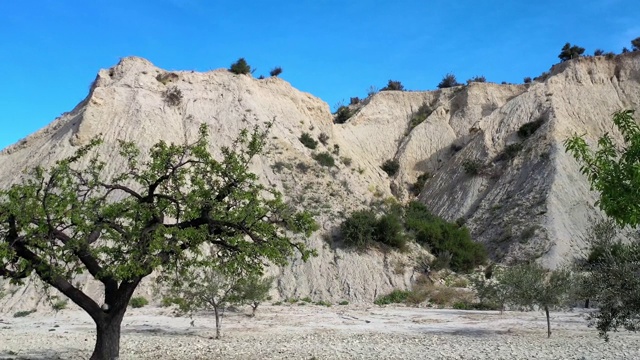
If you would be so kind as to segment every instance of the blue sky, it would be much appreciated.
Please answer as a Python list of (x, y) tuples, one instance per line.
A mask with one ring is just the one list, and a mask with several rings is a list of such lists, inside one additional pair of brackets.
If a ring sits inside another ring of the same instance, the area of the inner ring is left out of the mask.
[(383, 87), (389, 79), (398, 80), (409, 90), (432, 90), (446, 73), (454, 73), (461, 82), (476, 75), (484, 75), (488, 81), (521, 82), (524, 77), (538, 75), (557, 62), (560, 49), (566, 41), (585, 47), (590, 54), (597, 48), (618, 52), (640, 34), (640, 6), (636, 0), (527, 1), (461, 0), (336, 1), (332, 0), (261, 1), (169, 0), (23, 0), (0, 2), (0, 149), (43, 127), (65, 111), (69, 111), (87, 95), (88, 89), (98, 70), (115, 65), (121, 57), (133, 55), (144, 57), (164, 69), (205, 71), (225, 67), (244, 56), (259, 76), (276, 66), (284, 68), (281, 77), (299, 89), (324, 99), (331, 107), (354, 96), (365, 97), (369, 86)]

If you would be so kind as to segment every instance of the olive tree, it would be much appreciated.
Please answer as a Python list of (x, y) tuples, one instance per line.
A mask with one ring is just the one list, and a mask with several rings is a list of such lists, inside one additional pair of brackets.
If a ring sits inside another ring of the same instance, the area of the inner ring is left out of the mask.
[(236, 299), (234, 299), (234, 303), (244, 304), (248, 304), (252, 310), (251, 316), (254, 317), (257, 310), (260, 304), (269, 298), (268, 294), (273, 284), (274, 277), (261, 277), (258, 275), (251, 275), (240, 280), (237, 285), (235, 293)]
[[(625, 226), (636, 228), (640, 223), (640, 126), (635, 122), (633, 110), (624, 110), (613, 113), (613, 122), (622, 136), (625, 145), (617, 145), (608, 133), (599, 138), (596, 150), (590, 148), (583, 136), (574, 135), (565, 141), (565, 148), (581, 165), (581, 172), (587, 177), (592, 189), (598, 192), (600, 197), (596, 205), (621, 228)], [(633, 331), (637, 330), (640, 322), (640, 244), (637, 240), (625, 242), (613, 239), (613, 235), (604, 234), (604, 241), (598, 241), (592, 244), (586, 266), (587, 273), (583, 280), (583, 287), (591, 298), (597, 301), (600, 309), (591, 316), (601, 336), (608, 340), (608, 332), (616, 330), (620, 327)], [(592, 235), (596, 240), (603, 235), (592, 231)]]
[[(297, 250), (304, 260), (313, 253), (293, 234), (300, 233), (309, 234), (318, 227), (308, 213), (295, 211), (284, 202), (280, 193), (259, 183), (257, 176), (248, 170), (251, 159), (263, 151), (267, 130), (242, 131), (232, 146), (221, 148), (221, 158), (217, 159), (210, 153), (207, 128), (203, 125), (195, 142), (191, 144), (175, 145), (160, 141), (144, 154), (133, 143), (120, 141), (119, 152), (122, 165), (116, 174), (107, 174), (105, 161), (99, 153), (100, 140), (96, 139), (78, 149), (74, 155), (59, 161), (48, 169), (37, 167), (27, 173), (21, 182), (0, 191), (0, 276), (18, 283), (32, 274), (59, 291), (89, 314), (96, 324), (97, 338), (91, 359), (113, 359), (119, 356), (121, 323), (132, 295), (142, 280), (156, 270), (160, 275), (175, 274), (199, 266), (212, 266), (223, 272), (237, 269), (257, 273), (266, 262), (282, 266)], [(103, 285), (103, 295), (93, 299), (75, 284), (74, 277), (80, 273), (87, 273)], [(202, 262), (203, 250), (214, 250), (220, 262)], [(119, 161), (112, 156), (109, 161)]]
[(550, 314), (550, 309), (566, 305), (571, 298), (572, 279), (572, 275), (569, 270), (562, 268), (554, 270), (549, 270), (535, 263), (517, 265), (507, 268), (503, 271), (497, 273), (496, 278), (499, 286), (495, 287), (500, 290), (497, 294), (503, 296), (503, 301), (507, 304), (519, 308), (531, 310), (536, 306), (544, 311), (546, 316), (548, 336), (551, 337)]

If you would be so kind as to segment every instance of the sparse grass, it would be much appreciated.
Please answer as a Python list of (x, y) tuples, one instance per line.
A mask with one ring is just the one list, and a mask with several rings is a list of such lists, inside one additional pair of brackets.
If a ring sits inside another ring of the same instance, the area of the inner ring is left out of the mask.
[(330, 307), (333, 305), (330, 302), (322, 300), (316, 302), (313, 304), (320, 306)]
[(281, 301), (277, 301), (279, 302), (275, 302), (271, 305), (275, 306), (279, 306), (283, 304), (283, 302)]
[(352, 159), (349, 157), (344, 157), (344, 156), (340, 158), (340, 159), (343, 164), (348, 167), (351, 166), (352, 162)]
[(134, 308), (140, 308), (145, 306), (148, 305), (148, 301), (146, 298), (142, 297), (134, 297), (129, 301), (129, 305)]
[(410, 291), (400, 290), (393, 290), (392, 292), (386, 295), (381, 296), (374, 300), (374, 304), (379, 305), (385, 305), (395, 303), (404, 303), (407, 299), (411, 293)]
[(52, 304), (52, 307), (55, 311), (59, 311), (67, 308), (68, 302), (67, 300), (58, 300)]
[(301, 299), (300, 300), (300, 301), (308, 303), (311, 303), (312, 301), (312, 299), (311, 298), (307, 296), (308, 297), (305, 297)]

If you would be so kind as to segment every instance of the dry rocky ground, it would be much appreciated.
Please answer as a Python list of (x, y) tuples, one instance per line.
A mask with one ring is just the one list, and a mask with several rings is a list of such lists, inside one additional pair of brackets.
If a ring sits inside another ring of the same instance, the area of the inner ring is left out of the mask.
[[(150, 307), (130, 310), (124, 320), (120, 359), (424, 359), (640, 359), (640, 337), (633, 333), (622, 332), (613, 334), (610, 342), (606, 343), (597, 336), (596, 330), (588, 327), (584, 311), (552, 313), (552, 337), (547, 340), (545, 318), (541, 312), (510, 312), (443, 310), (414, 308), (355, 305), (326, 307), (313, 305), (286, 305), (261, 307), (254, 319), (241, 312), (227, 312), (223, 321), (223, 339), (214, 341), (215, 328), (212, 316), (203, 313), (195, 317), (193, 327), (189, 318), (174, 317), (168, 309)], [(95, 332), (90, 318), (80, 311), (64, 310), (56, 314), (35, 313), (23, 318), (15, 318), (8, 314), (0, 315), (0, 359), (86, 359), (93, 346)]]

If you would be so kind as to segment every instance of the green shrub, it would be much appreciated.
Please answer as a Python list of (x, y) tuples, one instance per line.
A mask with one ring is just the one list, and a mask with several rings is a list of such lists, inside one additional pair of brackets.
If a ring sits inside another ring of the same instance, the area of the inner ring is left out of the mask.
[(330, 307), (333, 305), (330, 302), (321, 300), (316, 302), (313, 304), (320, 306)]
[(594, 56), (601, 56), (605, 54), (604, 50), (600, 49), (596, 49), (594, 52)]
[(310, 149), (316, 149), (318, 143), (314, 138), (313, 139), (309, 133), (304, 132), (300, 137), (299, 140), (304, 146)]
[(581, 47), (574, 45), (573, 47), (570, 43), (566, 43), (561, 50), (561, 52), (558, 56), (562, 62), (576, 58), (580, 57), (583, 53), (584, 53), (585, 49)]
[(483, 83), (486, 82), (486, 78), (483, 76), (476, 76), (467, 80), (467, 84), (469, 84), (475, 82), (479, 82)]
[(335, 165), (335, 161), (333, 157), (330, 153), (326, 152), (321, 152), (323, 153), (314, 154), (313, 157), (321, 166), (330, 167), (336, 166)]
[(396, 175), (400, 167), (399, 161), (394, 159), (391, 159), (387, 160), (382, 164), (381, 169), (390, 176), (392, 176)]
[(523, 81), (526, 84), (528, 84), (532, 82), (532, 78), (530, 77), (525, 77)]
[(523, 124), (518, 130), (517, 133), (519, 137), (525, 139), (529, 137), (535, 133), (542, 125), (544, 123), (544, 119), (542, 118), (537, 119), (537, 120)]
[(346, 122), (349, 118), (353, 116), (353, 112), (349, 107), (345, 106), (340, 106), (335, 113), (335, 117), (334, 122), (337, 124), (342, 124)]
[(457, 80), (454, 74), (450, 73), (449, 73), (445, 75), (441, 81), (437, 86), (440, 89), (453, 87), (458, 86), (462, 85), (461, 84), (457, 82)]
[(129, 304), (131, 307), (136, 308), (140, 308), (146, 306), (144, 305), (148, 305), (148, 301), (146, 298), (142, 297), (134, 297), (130, 299)]
[(275, 77), (279, 76), (282, 72), (283, 71), (281, 67), (276, 67), (270, 71), (270, 76)]
[(341, 301), (337, 304), (339, 305), (346, 306), (344, 305), (349, 305), (349, 301), (348, 301), (345, 300)]
[(307, 296), (308, 297), (305, 297), (299, 300), (302, 302), (311, 303), (312, 301), (312, 299), (311, 298)]
[(400, 83), (402, 82), (398, 81), (389, 80), (387, 86), (386, 86), (379, 90), (382, 91), (404, 91), (404, 86)]
[(371, 210), (360, 210), (354, 212), (347, 218), (343, 221), (340, 227), (340, 231), (345, 245), (362, 249), (368, 247), (371, 241), (373, 240), (376, 229), (377, 221), (375, 212)]
[(374, 302), (374, 304), (379, 305), (385, 305), (395, 303), (404, 303), (410, 295), (412, 293), (409, 291), (399, 290), (395, 290), (390, 293), (386, 295), (378, 297)]
[(251, 68), (248, 64), (244, 58), (240, 58), (234, 63), (230, 66), (229, 71), (235, 74), (247, 74), (251, 73)]
[(406, 239), (403, 233), (403, 225), (401, 219), (396, 215), (391, 213), (382, 215), (376, 222), (376, 240), (379, 242), (402, 250), (406, 248)]
[(480, 172), (482, 168), (482, 164), (477, 160), (467, 159), (463, 161), (462, 166), (465, 172), (466, 173), (473, 176), (479, 175)]
[(21, 311), (15, 312), (13, 316), (14, 318), (25, 317), (31, 314), (36, 312), (37, 311), (36, 309), (32, 309), (32, 310)]
[(163, 98), (166, 104), (170, 106), (178, 106), (181, 102), (183, 98), (182, 91), (175, 86), (170, 86), (163, 94)]

